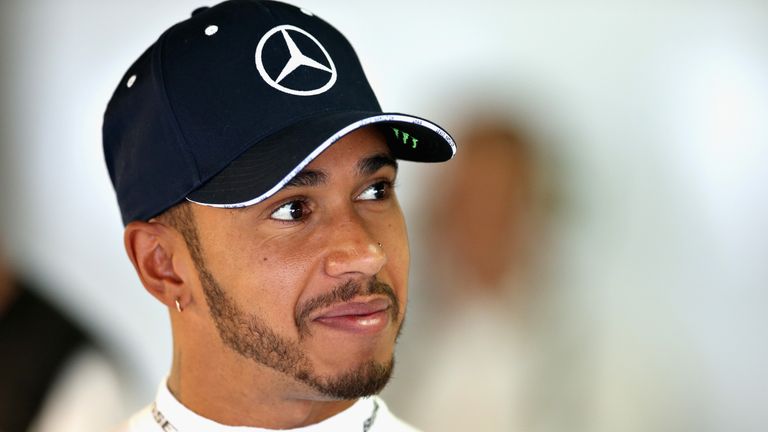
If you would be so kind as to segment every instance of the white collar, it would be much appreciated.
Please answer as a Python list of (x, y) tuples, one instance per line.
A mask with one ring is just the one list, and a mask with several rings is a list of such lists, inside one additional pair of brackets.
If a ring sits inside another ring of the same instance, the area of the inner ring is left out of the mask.
[[(199, 415), (186, 407), (176, 399), (168, 389), (164, 380), (159, 387), (155, 401), (152, 405), (152, 416), (165, 432), (269, 432), (274, 430), (253, 427), (223, 425)], [(300, 428), (288, 429), (289, 431), (308, 432), (367, 431), (373, 424), (381, 406), (386, 407), (377, 396), (359, 399), (351, 407), (319, 423)]]

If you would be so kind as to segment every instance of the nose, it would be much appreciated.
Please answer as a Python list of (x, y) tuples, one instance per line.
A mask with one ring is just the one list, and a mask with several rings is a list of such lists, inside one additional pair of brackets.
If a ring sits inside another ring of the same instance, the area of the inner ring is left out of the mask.
[(386, 255), (382, 246), (369, 232), (360, 218), (353, 216), (339, 224), (334, 224), (332, 233), (329, 237), (329, 246), (324, 265), (326, 273), (333, 277), (341, 277), (351, 275), (373, 276), (380, 272), (387, 260)]

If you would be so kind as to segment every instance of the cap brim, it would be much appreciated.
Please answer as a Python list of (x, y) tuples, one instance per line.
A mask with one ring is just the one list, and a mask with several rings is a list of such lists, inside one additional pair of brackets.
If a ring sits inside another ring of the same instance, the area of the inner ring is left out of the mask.
[(456, 151), (455, 143), (447, 132), (432, 122), (413, 116), (402, 114), (352, 111), (328, 113), (298, 122), (254, 144), (217, 174), (187, 196), (187, 200), (203, 205), (225, 208), (243, 207), (259, 203), (274, 194), (327, 148), (350, 132), (369, 125), (379, 125), (385, 129), (385, 135), (393, 156), (398, 159), (422, 162), (441, 162), (452, 158)]

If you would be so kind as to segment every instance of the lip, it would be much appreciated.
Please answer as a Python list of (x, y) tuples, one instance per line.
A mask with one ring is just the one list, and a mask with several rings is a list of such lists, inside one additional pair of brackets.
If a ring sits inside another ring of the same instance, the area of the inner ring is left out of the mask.
[(316, 317), (312, 319), (312, 322), (337, 330), (355, 333), (369, 334), (378, 332), (382, 330), (389, 324), (390, 318), (389, 310), (391, 305), (389, 299), (378, 298), (365, 301), (352, 301), (335, 305), (320, 312)]

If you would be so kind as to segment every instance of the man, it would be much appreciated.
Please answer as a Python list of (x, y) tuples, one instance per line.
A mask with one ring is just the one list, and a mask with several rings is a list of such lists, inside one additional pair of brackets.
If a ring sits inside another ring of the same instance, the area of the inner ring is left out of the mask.
[(173, 339), (173, 365), (154, 402), (123, 425), (121, 431), (217, 431), (239, 426), (261, 429), (396, 431), (413, 430), (393, 416), (377, 396), (392, 372), (394, 345), (405, 316), (409, 254), (404, 220), (393, 190), (399, 159), (430, 162), (449, 160), (456, 152), (452, 139), (444, 130), (425, 120), (404, 114), (383, 114), (352, 48), (336, 29), (306, 10), (278, 2), (240, 0), (196, 10), (191, 18), (170, 28), (129, 68), (107, 107), (103, 129), (106, 160), (125, 224), (125, 248), (145, 288), (170, 310)]

